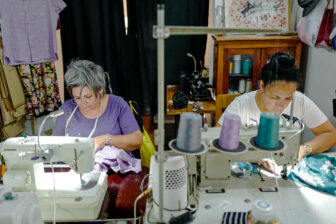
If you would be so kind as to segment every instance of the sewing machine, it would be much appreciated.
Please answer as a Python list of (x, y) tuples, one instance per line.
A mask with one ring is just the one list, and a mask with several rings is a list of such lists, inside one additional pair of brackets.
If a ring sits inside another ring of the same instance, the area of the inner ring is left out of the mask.
[[(214, 144), (215, 140), (219, 138), (221, 127), (214, 127), (202, 132), (202, 141), (207, 145), (209, 149), (207, 153), (200, 155), (199, 160), (200, 168), (197, 175), (200, 179), (199, 186), (202, 187), (213, 186), (211, 187), (223, 186), (224, 183), (231, 178), (231, 164), (234, 162), (257, 162), (267, 158), (274, 159), (278, 165), (284, 166), (285, 170), (287, 166), (292, 166), (296, 164), (298, 155), (301, 138), (301, 135), (296, 133), (302, 131), (296, 127), (290, 129), (287, 127), (280, 128), (279, 135), (282, 147), (277, 150), (262, 150), (253, 143), (253, 139), (257, 134), (257, 127), (247, 128), (242, 128), (240, 132), (240, 142), (245, 148), (238, 152), (223, 151), (217, 148)], [(197, 157), (187, 157), (192, 162), (190, 163), (195, 165)], [(263, 187), (265, 184), (263, 181)]]
[[(4, 159), (7, 170), (3, 177), (3, 181), (4, 185), (12, 187), (13, 191), (33, 191), (37, 196), (42, 212), (42, 216), (45, 221), (53, 220), (54, 212), (54, 205), (57, 209), (56, 216), (56, 221), (83, 220), (93, 220), (97, 218), (107, 189), (107, 177), (105, 173), (91, 172), (94, 165), (94, 143), (92, 139), (76, 137), (44, 136), (38, 137), (33, 136), (29, 137), (23, 137), (9, 138), (1, 144), (0, 152)], [(56, 170), (60, 166), (67, 172), (45, 172), (45, 166)], [(55, 162), (62, 162), (61, 165), (50, 165)], [(51, 164), (45, 165), (46, 161)]]
[[(167, 222), (174, 217), (176, 223), (181, 223), (179, 218), (189, 218), (193, 216), (192, 223), (196, 224), (211, 223), (223, 223), (223, 212), (246, 212), (251, 210), (253, 203), (257, 200), (261, 199), (269, 201), (272, 206), (272, 213), (279, 224), (290, 223), (334, 223), (336, 217), (333, 212), (336, 202), (336, 197), (316, 191), (274, 175), (262, 171), (261, 174), (247, 175), (242, 177), (238, 177), (232, 174), (231, 163), (238, 162), (256, 162), (266, 158), (273, 158), (279, 166), (285, 167), (289, 167), (296, 164), (301, 138), (300, 133), (304, 127), (281, 127), (279, 134), (283, 146), (282, 148), (272, 152), (258, 148), (251, 141), (257, 134), (257, 127), (247, 128), (242, 128), (240, 132), (240, 142), (248, 148), (238, 153), (223, 152), (217, 149), (214, 143), (216, 138), (220, 136), (221, 127), (214, 127), (202, 131), (202, 142), (208, 147), (208, 151), (199, 155), (186, 155), (187, 161), (188, 178), (187, 182), (188, 190), (188, 207), (198, 209), (192, 216), (184, 210), (178, 212), (164, 211), (164, 221)], [(147, 206), (147, 220), (153, 221), (158, 220), (158, 208), (155, 206)], [(166, 152), (166, 156), (175, 156), (180, 154), (173, 152)]]
[[(220, 135), (221, 127), (213, 127), (202, 131), (201, 140), (204, 145), (208, 148), (207, 152), (197, 155), (186, 155), (187, 161), (187, 169), (188, 175), (187, 179), (188, 195), (188, 205), (195, 208), (200, 206), (200, 204), (206, 204), (217, 199), (222, 198), (221, 202), (226, 198), (231, 197), (228, 193), (232, 189), (242, 190), (243, 189), (273, 192), (277, 192), (278, 188), (277, 184), (272, 177), (263, 179), (256, 175), (252, 178), (239, 178), (232, 175), (231, 167), (233, 162), (257, 162), (267, 158), (271, 158), (275, 160), (277, 164), (285, 167), (295, 165), (297, 160), (301, 138), (300, 133), (303, 127), (281, 127), (279, 131), (279, 137), (282, 147), (274, 151), (259, 149), (253, 142), (253, 138), (257, 136), (258, 126), (247, 128), (241, 128), (240, 133), (240, 141), (244, 148), (238, 152), (226, 152), (218, 149), (215, 143)], [(167, 222), (170, 217), (178, 215), (183, 213), (183, 211), (177, 212), (172, 212), (164, 211), (164, 218)], [(152, 220), (157, 218), (158, 208), (154, 204), (153, 209), (153, 214), (150, 219)], [(171, 150), (171, 152), (166, 152), (166, 157), (181, 155)], [(239, 195), (235, 195), (234, 198), (239, 200)], [(221, 207), (216, 208), (218, 209), (217, 214), (221, 211)], [(242, 206), (242, 211), (249, 211)], [(194, 223), (204, 223), (206, 219), (203, 219), (203, 221)]]

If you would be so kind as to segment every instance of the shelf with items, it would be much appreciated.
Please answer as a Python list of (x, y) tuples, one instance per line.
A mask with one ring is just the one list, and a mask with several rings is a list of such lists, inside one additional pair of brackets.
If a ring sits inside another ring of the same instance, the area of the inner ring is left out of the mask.
[[(263, 65), (265, 65), (271, 55), (277, 52), (288, 52), (295, 57), (298, 68), (300, 63), (302, 44), (297, 36), (265, 36), (247, 35), (243, 36), (237, 35), (229, 35), (227, 36), (218, 37), (212, 36), (215, 40), (214, 51), (214, 85), (216, 89), (216, 94), (235, 93), (243, 93), (247, 91), (259, 89), (258, 83)], [(245, 89), (241, 86), (245, 82)]]

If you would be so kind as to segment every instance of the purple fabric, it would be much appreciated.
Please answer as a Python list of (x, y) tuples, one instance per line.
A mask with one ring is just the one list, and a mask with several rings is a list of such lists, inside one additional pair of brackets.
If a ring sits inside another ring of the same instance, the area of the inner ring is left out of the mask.
[(58, 59), (57, 53), (56, 32), (57, 21), (59, 12), (63, 10), (67, 5), (61, 0), (0, 0), (0, 15), (2, 22), (2, 35), (4, 54), (4, 63), (8, 65), (29, 64), (34, 64), (55, 61)]
[[(109, 99), (107, 107), (103, 114), (99, 118), (96, 129), (92, 136), (94, 137), (106, 134), (116, 135), (129, 134), (135, 131), (140, 130), (138, 124), (129, 106), (126, 101), (122, 98), (113, 94), (109, 95)], [(76, 136), (87, 137), (90, 133), (93, 128), (96, 119), (89, 119), (83, 116), (78, 108), (74, 115), (70, 121), (68, 127), (68, 136)], [(65, 125), (67, 120), (74, 109), (77, 105), (73, 99), (69, 99), (61, 107), (62, 110), (64, 110), (64, 115), (58, 117), (55, 124), (53, 131), (53, 135), (58, 136), (65, 136)]]
[(111, 169), (115, 172), (119, 172), (123, 174), (132, 171), (137, 173), (141, 172), (141, 160), (139, 159), (133, 158), (123, 150), (117, 148), (113, 146), (106, 146), (96, 152), (95, 157), (95, 164), (94, 169), (95, 171), (106, 172), (110, 169)]

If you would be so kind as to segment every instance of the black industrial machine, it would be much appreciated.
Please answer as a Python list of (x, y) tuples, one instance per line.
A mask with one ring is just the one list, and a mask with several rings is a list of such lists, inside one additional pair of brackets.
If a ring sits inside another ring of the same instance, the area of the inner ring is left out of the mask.
[(181, 74), (180, 77), (180, 87), (184, 92), (188, 94), (190, 100), (193, 101), (212, 101), (213, 99), (211, 93), (212, 92), (208, 89), (212, 87), (212, 86), (208, 84), (208, 77), (202, 77), (202, 71), (197, 71), (196, 65), (196, 61), (195, 57), (191, 54), (187, 52), (187, 56), (193, 58), (194, 62), (194, 71), (189, 75)]

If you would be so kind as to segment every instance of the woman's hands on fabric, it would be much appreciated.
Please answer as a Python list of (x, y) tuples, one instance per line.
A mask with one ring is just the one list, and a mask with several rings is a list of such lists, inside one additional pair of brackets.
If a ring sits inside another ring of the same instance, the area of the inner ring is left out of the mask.
[(274, 161), (270, 160), (266, 160), (258, 162), (258, 166), (263, 169), (271, 173), (275, 174), (275, 169), (276, 165)]
[(101, 136), (97, 136), (93, 138), (93, 139), (95, 143), (95, 152), (100, 149), (104, 147), (108, 141), (108, 135), (99, 135)]
[(300, 147), (298, 155), (298, 161), (302, 161), (300, 160), (307, 156), (307, 152), (306, 151), (302, 145), (300, 145)]

